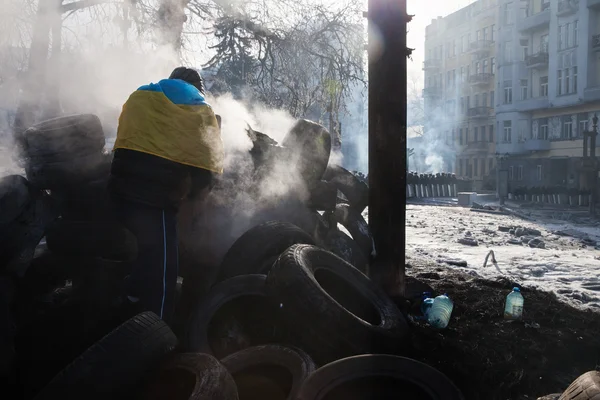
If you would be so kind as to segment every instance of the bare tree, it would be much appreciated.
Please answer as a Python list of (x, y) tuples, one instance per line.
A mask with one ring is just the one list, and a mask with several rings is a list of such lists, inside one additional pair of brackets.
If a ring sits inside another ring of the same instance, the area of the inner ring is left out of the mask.
[(423, 87), (421, 76), (417, 74), (412, 74), (409, 78), (408, 84), (407, 105), (408, 121), (407, 136), (423, 136), (425, 132), (424, 129), (426, 118), (424, 104), (424, 99), (422, 95), (422, 85)]

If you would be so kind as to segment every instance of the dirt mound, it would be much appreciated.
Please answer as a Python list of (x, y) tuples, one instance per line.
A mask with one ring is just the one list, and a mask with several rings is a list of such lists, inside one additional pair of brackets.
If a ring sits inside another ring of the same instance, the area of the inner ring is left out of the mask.
[(521, 291), (525, 299), (523, 321), (504, 321), (503, 316), (504, 299), (516, 283), (504, 278), (490, 281), (428, 263), (418, 263), (413, 258), (408, 274), (429, 285), (439, 294), (447, 293), (454, 302), (454, 310), (448, 329), (441, 331), (435, 331), (422, 322), (415, 322), (412, 339), (415, 350), (413, 356), (443, 371), (459, 386), (467, 399), (478, 400), (535, 399), (540, 396), (565, 390), (573, 380), (583, 373), (597, 368), (600, 357), (600, 313), (579, 310), (559, 301), (554, 294), (522, 287)]

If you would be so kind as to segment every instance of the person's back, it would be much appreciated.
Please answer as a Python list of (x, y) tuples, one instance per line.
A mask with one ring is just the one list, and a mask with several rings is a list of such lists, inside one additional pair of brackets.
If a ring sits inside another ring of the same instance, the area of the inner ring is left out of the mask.
[(218, 121), (212, 109), (205, 101), (202, 80), (196, 71), (181, 67), (174, 70), (170, 77), (153, 84), (142, 86), (131, 95), (123, 107), (120, 117), (114, 149), (114, 156), (108, 188), (116, 206), (117, 215), (126, 227), (136, 235), (138, 242), (138, 259), (133, 262), (126, 290), (129, 299), (134, 302), (140, 301), (143, 308), (157, 313), (160, 317), (168, 320), (172, 314), (174, 293), (178, 271), (177, 226), (177, 211), (186, 197), (207, 193), (211, 188), (214, 174), (223, 172), (223, 148)]

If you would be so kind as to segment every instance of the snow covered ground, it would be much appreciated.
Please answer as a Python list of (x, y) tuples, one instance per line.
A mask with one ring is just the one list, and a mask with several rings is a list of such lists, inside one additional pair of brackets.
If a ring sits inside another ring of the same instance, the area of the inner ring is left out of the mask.
[[(555, 292), (562, 300), (581, 308), (590, 308), (600, 310), (600, 250), (579, 238), (555, 235), (554, 231), (569, 229), (572, 234), (579, 234), (594, 241), (600, 241), (600, 226), (578, 226), (572, 223), (544, 220), (532, 222), (510, 215), (496, 215), (474, 212), (464, 207), (415, 204), (409, 204), (406, 208), (406, 224), (407, 260), (410, 264), (410, 258), (426, 258), (451, 268), (462, 269), (473, 275), (485, 277), (505, 276), (525, 286), (532, 287)], [(517, 239), (511, 233), (498, 231), (499, 226), (518, 226), (540, 230), (542, 239), (545, 243), (545, 248), (531, 248), (525, 244), (508, 244), (509, 239)], [(479, 241), (477, 246), (464, 245), (457, 242), (462, 237), (470, 237)], [(484, 259), (490, 250), (494, 251), (497, 262), (497, 268), (491, 262), (491, 257), (484, 269)], [(467, 267), (451, 266), (443, 260), (466, 260)]]

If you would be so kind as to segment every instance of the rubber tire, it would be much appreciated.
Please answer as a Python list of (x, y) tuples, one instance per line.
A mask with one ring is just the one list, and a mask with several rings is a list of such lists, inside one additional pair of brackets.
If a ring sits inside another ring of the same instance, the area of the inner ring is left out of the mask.
[(88, 349), (58, 374), (34, 399), (38, 400), (47, 399), (51, 400), (58, 399), (66, 400), (119, 398), (122, 394), (127, 393), (139, 383), (147, 371), (174, 349), (177, 344), (177, 339), (169, 327), (155, 314), (151, 312), (144, 312), (125, 322)]
[[(303, 351), (297, 348), (286, 346), (272, 344), (268, 345), (251, 347), (233, 354), (223, 359), (222, 362), (232, 375), (235, 381), (237, 375), (245, 370), (267, 366), (275, 366), (284, 368), (292, 375), (292, 384), (285, 398), (289, 400), (295, 400), (302, 385), (305, 381), (315, 370), (315, 365), (312, 359)], [(255, 393), (244, 393), (240, 392), (240, 397), (244, 399), (263, 398), (267, 399), (273, 397), (265, 396), (260, 397)], [(238, 390), (243, 387), (237, 380)], [(272, 396), (275, 398), (281, 398), (281, 396)]]
[[(241, 297), (246, 296), (258, 296), (268, 299), (265, 282), (267, 277), (263, 275), (243, 275), (228, 279), (214, 286), (208, 294), (200, 300), (192, 312), (188, 324), (186, 334), (186, 342), (185, 349), (189, 352), (198, 352), (208, 354), (215, 355), (209, 341), (208, 332), (211, 321), (217, 312), (228, 303)], [(276, 305), (273, 303), (273, 310), (268, 310), (263, 314), (269, 317), (270, 321), (276, 316)], [(275, 342), (279, 340), (280, 334), (276, 331), (268, 342)], [(224, 355), (217, 355), (221, 359)]]
[(9, 175), (0, 178), (0, 226), (3, 228), (19, 217), (23, 212), (31, 201), (28, 181), (23, 177), (19, 175)]
[[(280, 305), (278, 311), (291, 327), (303, 327), (292, 331), (296, 333), (299, 346), (304, 349), (320, 364), (351, 355), (378, 352), (393, 353), (402, 349), (405, 337), (408, 333), (408, 325), (405, 318), (390, 298), (363, 273), (332, 253), (314, 246), (299, 244), (291, 247), (283, 253), (273, 266), (267, 278), (267, 288), (270, 294)], [(359, 317), (349, 310), (323, 288), (314, 275), (321, 270), (325, 270), (338, 280), (335, 288), (343, 288), (339, 283), (345, 282), (353, 293), (346, 299), (350, 301), (360, 297), (371, 305), (371, 311), (377, 314), (378, 324), (372, 324)]]
[(368, 185), (357, 177), (351, 172), (337, 165), (329, 165), (322, 179), (336, 184), (339, 191), (343, 193), (348, 200), (351, 207), (359, 213), (360, 213), (368, 206), (369, 190)]
[(329, 162), (332, 145), (332, 139), (328, 130), (323, 126), (315, 122), (304, 119), (300, 119), (294, 125), (281, 142), (281, 146), (291, 150), (291, 154), (298, 157), (297, 161), (292, 157), (294, 163), (297, 163), (297, 167), (300, 175), (306, 183), (311, 184), (321, 180)]
[(571, 384), (560, 397), (559, 400), (600, 400), (600, 371), (590, 371), (580, 376), (574, 381)]
[[(160, 400), (164, 399), (183, 400), (238, 400), (238, 394), (235, 382), (227, 368), (211, 355), (196, 353), (182, 353), (175, 355), (162, 366), (158, 372), (145, 387), (144, 394), (140, 400)], [(181, 393), (177, 385), (177, 381), (173, 383), (169, 381), (170, 374), (179, 371), (184, 371), (195, 375), (195, 384), (190, 393)]]
[(309, 244), (314, 244), (315, 242), (311, 235), (292, 223), (276, 221), (270, 221), (253, 227), (237, 239), (225, 255), (219, 269), (217, 282), (236, 276), (250, 274), (262, 274), (266, 275), (279, 255), (292, 245), (300, 243)]
[(129, 230), (119, 223), (114, 221), (72, 221), (59, 219), (48, 227), (46, 234), (46, 241), (49, 250), (54, 253), (65, 256), (98, 257), (113, 261), (131, 261), (136, 259), (138, 251), (136, 238)]
[(358, 246), (361, 250), (365, 257), (370, 258), (374, 251), (373, 239), (367, 223), (359, 211), (357, 211), (347, 204), (337, 204), (334, 215), (336, 221), (347, 229)]
[(368, 275), (369, 267), (369, 262), (355, 241), (345, 233), (336, 229), (329, 232), (326, 237), (324, 243), (325, 249), (331, 252), (353, 266), (366, 275)]
[[(341, 384), (354, 380), (371, 376), (381, 376), (395, 378), (401, 381), (413, 384), (429, 395), (430, 400), (464, 400), (464, 397), (456, 386), (441, 372), (428, 365), (408, 358), (390, 355), (370, 354), (341, 359), (321, 367), (306, 380), (297, 397), (298, 400), (322, 400)], [(407, 387), (399, 381), (398, 388), (392, 396), (377, 396), (377, 393), (373, 393), (374, 387), (363, 397), (354, 392), (357, 397), (351, 396), (352, 400), (372, 399), (405, 398), (426, 400), (422, 397), (414, 397), (406, 393)]]
[(23, 134), (23, 144), (26, 157), (38, 159), (59, 157), (64, 160), (70, 155), (83, 154), (89, 154), (95, 152), (99, 152), (105, 147), (105, 137), (100, 120), (96, 115), (90, 114), (78, 114), (74, 115), (55, 118), (41, 122), (26, 130)]
[(76, 186), (82, 185), (88, 182), (107, 178), (110, 170), (110, 159), (106, 153), (100, 152), (89, 154), (73, 155), (64, 160), (48, 162), (31, 162), (26, 165), (25, 169), (27, 177), (33, 186), (40, 189), (63, 190), (67, 190)]

